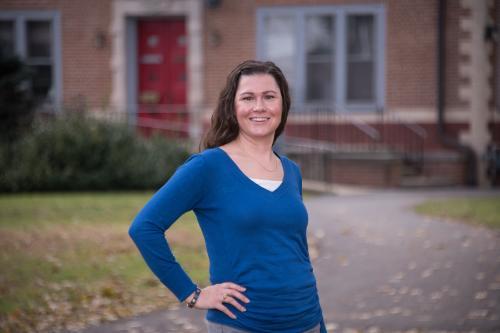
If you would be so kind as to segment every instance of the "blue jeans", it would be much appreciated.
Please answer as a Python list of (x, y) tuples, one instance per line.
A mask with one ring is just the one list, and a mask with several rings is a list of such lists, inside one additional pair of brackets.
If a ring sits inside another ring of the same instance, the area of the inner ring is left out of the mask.
[[(230, 326), (212, 322), (205, 319), (205, 321), (207, 328), (207, 333), (250, 333), (250, 332), (237, 329)], [(316, 326), (311, 329), (305, 331), (302, 333), (320, 333), (320, 324), (317, 324)]]

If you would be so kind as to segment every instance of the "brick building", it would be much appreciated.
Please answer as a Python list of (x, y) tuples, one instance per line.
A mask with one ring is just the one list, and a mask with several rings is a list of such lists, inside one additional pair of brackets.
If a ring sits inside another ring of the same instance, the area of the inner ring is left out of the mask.
[(309, 162), (321, 159), (321, 179), (329, 182), (392, 186), (411, 185), (450, 185), (474, 183), (484, 186), (498, 181), (488, 177), (488, 168), (499, 169), (497, 148), (500, 143), (500, 91), (499, 40), (500, 4), (494, 1), (454, 0), (240, 0), (3, 0), (0, 4), (0, 55), (19, 54), (37, 71), (36, 92), (46, 105), (57, 108), (78, 104), (103, 114), (124, 114), (133, 123), (143, 127), (157, 127), (169, 132), (179, 131), (194, 139), (199, 137), (210, 121), (210, 115), (228, 71), (243, 60), (253, 58), (274, 60), (284, 71), (289, 81), (293, 99), (293, 109), (289, 116), (286, 134), (290, 141), (283, 141), (301, 164), (305, 174), (314, 179), (319, 166)]

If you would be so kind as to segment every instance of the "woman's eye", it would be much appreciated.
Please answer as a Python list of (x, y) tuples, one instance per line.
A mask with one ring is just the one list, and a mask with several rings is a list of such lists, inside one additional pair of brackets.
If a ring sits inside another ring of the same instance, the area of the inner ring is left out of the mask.
[(273, 95), (270, 95), (266, 96), (266, 99), (273, 99), (276, 97)]
[(252, 97), (248, 96), (247, 97), (243, 97), (243, 100), (247, 101), (252, 100)]

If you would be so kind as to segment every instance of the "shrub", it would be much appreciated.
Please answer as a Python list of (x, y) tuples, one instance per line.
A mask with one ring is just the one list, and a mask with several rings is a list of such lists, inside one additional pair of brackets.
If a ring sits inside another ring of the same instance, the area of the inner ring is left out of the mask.
[(88, 190), (146, 189), (159, 187), (190, 154), (175, 141), (168, 141), (157, 134), (148, 139), (138, 136), (125, 124), (110, 123), (90, 118), (82, 114), (75, 113), (50, 119), (36, 119), (31, 132), (13, 144), (14, 156), (10, 161), (4, 159), (8, 150), (5, 146), (0, 148), (0, 191), (7, 192), (21, 191)]

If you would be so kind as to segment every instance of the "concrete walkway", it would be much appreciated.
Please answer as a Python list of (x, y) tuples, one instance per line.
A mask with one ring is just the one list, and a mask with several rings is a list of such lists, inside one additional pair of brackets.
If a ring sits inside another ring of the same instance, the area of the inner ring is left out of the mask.
[[(313, 265), (318, 284), (323, 311), (329, 332), (353, 333), (358, 332), (376, 333), (381, 332), (500, 332), (500, 232), (453, 222), (422, 217), (412, 212), (411, 206), (427, 199), (463, 196), (496, 196), (500, 199), (500, 191), (454, 190), (343, 191), (340, 195), (323, 195), (306, 200), (309, 216)], [(89, 328), (83, 333), (140, 332), (206, 332), (203, 318), (206, 311), (190, 310), (182, 307), (158, 311), (146, 315)]]

